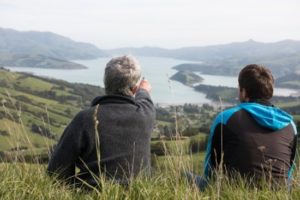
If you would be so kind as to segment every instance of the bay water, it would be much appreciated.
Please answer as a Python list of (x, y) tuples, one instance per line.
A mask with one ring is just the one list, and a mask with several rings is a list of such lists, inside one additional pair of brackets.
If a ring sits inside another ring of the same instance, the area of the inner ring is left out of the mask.
[[(167, 104), (179, 104), (190, 103), (197, 104), (210, 103), (211, 101), (205, 97), (205, 94), (196, 91), (192, 88), (175, 81), (168, 79), (177, 72), (172, 67), (179, 64), (188, 63), (192, 63), (189, 61), (179, 60), (170, 58), (152, 57), (143, 57), (141, 56), (137, 58), (142, 68), (142, 76), (150, 82), (152, 86), (152, 90), (151, 94), (154, 102), (162, 105)], [(35, 75), (64, 80), (70, 82), (85, 83), (104, 87), (103, 81), (104, 71), (106, 63), (112, 58), (106, 57), (92, 60), (76, 60), (72, 61), (88, 67), (88, 69), (73, 70), (55, 69), (30, 68), (26, 67), (5, 67), (12, 71), (27, 72), (32, 73)], [(223, 76), (200, 74), (204, 79), (202, 83), (208, 85), (219, 86), (217, 85), (232, 87), (237, 87), (237, 77), (229, 76)], [(298, 91), (283, 88), (279, 88), (275, 90), (275, 95), (288, 96)]]

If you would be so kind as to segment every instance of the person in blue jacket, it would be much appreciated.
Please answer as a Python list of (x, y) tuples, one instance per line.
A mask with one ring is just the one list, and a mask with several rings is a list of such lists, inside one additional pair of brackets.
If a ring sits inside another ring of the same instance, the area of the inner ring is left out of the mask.
[(190, 179), (195, 178), (194, 180), (201, 190), (205, 188), (209, 180), (213, 175), (221, 167), (226, 174), (232, 177), (238, 174), (250, 180), (272, 180), (272, 184), (287, 183), (292, 178), (297, 140), (297, 132), (295, 124), (292, 117), (282, 110), (274, 106), (270, 101), (273, 95), (274, 79), (270, 70), (263, 66), (253, 64), (247, 66), (240, 71), (238, 79), (239, 85), (239, 96), (240, 104), (232, 108), (225, 110), (217, 115), (211, 127), (210, 133), (208, 141), (204, 166), (204, 177), (199, 176), (193, 177), (192, 174), (187, 174)]

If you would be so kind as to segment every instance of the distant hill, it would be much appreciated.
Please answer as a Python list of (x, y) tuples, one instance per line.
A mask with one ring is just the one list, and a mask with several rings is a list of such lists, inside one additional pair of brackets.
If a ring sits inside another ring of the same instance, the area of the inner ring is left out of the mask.
[(267, 43), (257, 42), (253, 40), (249, 40), (245, 42), (236, 42), (227, 44), (206, 46), (200, 47), (189, 47), (177, 49), (172, 51), (172, 55), (177, 58), (200, 61), (210, 62), (227, 59), (240, 58), (254, 58), (252, 57), (261, 58), (270, 58), (270, 57), (274, 58), (277, 56), (285, 56), (300, 55), (300, 41), (289, 40), (285, 40), (277, 42), (271, 43)]
[[(236, 75), (242, 66), (253, 63), (263, 64), (271, 68), (277, 78), (295, 72), (300, 72), (300, 41), (286, 40), (270, 43), (264, 43), (251, 40), (243, 42), (237, 42), (226, 44), (196, 47), (188, 47), (176, 49), (168, 49), (156, 47), (144, 47), (138, 48), (130, 47), (107, 50), (102, 50), (91, 44), (74, 41), (66, 37), (50, 32), (24, 31), (18, 31), (11, 29), (0, 28), (0, 65), (1, 63), (1, 55), (6, 55), (10, 54), (13, 56), (18, 55), (27, 56), (26, 61), (17, 59), (11, 64), (19, 67), (27, 63), (25, 62), (31, 61), (29, 64), (36, 67), (44, 67), (71, 68), (81, 68), (70, 63), (62, 62), (55, 63), (54, 59), (60, 59), (61, 61), (83, 59), (93, 59), (104, 56), (110, 56), (128, 54), (132, 54), (136, 56), (146, 56), (165, 57), (193, 61), (202, 61), (198, 64), (199, 70), (195, 64), (192, 71), (201, 71), (205, 68), (211, 69), (210, 74), (214, 73), (224, 75)], [(180, 70), (190, 70), (190, 66), (180, 66)]]
[[(11, 72), (0, 68), (0, 99), (1, 103), (0, 112), (0, 151), (15, 151), (16, 148), (25, 150), (31, 146), (38, 150), (52, 145), (59, 137), (66, 126), (79, 110), (90, 105), (91, 100), (98, 95), (103, 95), (104, 91), (102, 88), (85, 84), (74, 84), (63, 81), (39, 77), (28, 74)], [(28, 138), (32, 142), (28, 143)]]
[(169, 52), (172, 50), (156, 47), (149, 47), (145, 46), (147, 47), (138, 47), (140, 48), (130, 47), (120, 48), (116, 49), (106, 50), (107, 54), (112, 55), (121, 55), (128, 54), (137, 56), (141, 56), (160, 57), (169, 57)]
[(227, 44), (198, 47), (189, 47), (172, 50), (152, 47), (134, 48), (124, 48), (107, 51), (121, 54), (132, 53), (135, 55), (168, 57), (185, 60), (196, 61), (201, 61), (202, 63), (194, 64), (186, 63), (186, 66), (177, 66), (176, 69), (181, 70), (191, 70), (191, 66), (193, 71), (201, 71), (205, 70), (205, 73), (214, 74), (214, 73), (224, 75), (236, 75), (242, 66), (254, 63), (263, 64), (271, 68), (274, 73), (277, 77), (282, 76), (295, 71), (300, 71), (300, 41), (287, 40), (271, 43), (263, 43), (251, 40), (244, 42), (238, 42)]
[(76, 63), (64, 60), (57, 58), (50, 57), (42, 55), (19, 54), (5, 53), (0, 54), (0, 66), (5, 67), (28, 67), (41, 68), (62, 69), (85, 69), (88, 67)]
[(266, 43), (256, 42), (252, 40), (248, 40), (250, 41), (205, 47), (184, 48), (176, 51), (175, 52), (176, 57), (179, 58), (201, 60), (208, 66), (205, 67), (214, 72), (221, 72), (215, 74), (228, 75), (237, 75), (241, 68), (248, 64), (262, 64), (270, 68), (275, 76), (278, 77), (295, 72), (300, 70), (300, 41), (286, 40), (273, 43)]
[(279, 78), (275, 81), (276, 85), (277, 86), (285, 88), (287, 88), (300, 89), (300, 73), (290, 73), (292, 74), (288, 74)]
[(291, 56), (300, 54), (300, 41), (289, 40), (285, 40), (277, 42), (271, 43), (267, 43), (257, 42), (253, 40), (249, 40), (244, 42), (237, 42), (226, 44), (215, 45), (194, 47), (187, 47), (176, 49), (167, 49), (156, 47), (144, 47), (136, 48), (132, 47), (107, 50), (106, 52), (110, 53), (121, 54), (133, 53), (137, 55), (146, 56), (152, 56), (171, 57), (179, 59), (195, 61), (203, 61), (207, 62), (212, 61), (217, 61), (227, 59), (246, 57), (270, 57), (287, 55)]
[(203, 81), (203, 78), (194, 73), (190, 71), (179, 71), (173, 75), (170, 79), (173, 80), (178, 81), (184, 84), (184, 85), (193, 86), (193, 84), (199, 83)]
[(26, 31), (17, 31), (12, 29), (8, 29), (0, 28), (0, 53), (26, 54), (31, 54), (35, 55), (37, 54), (47, 56), (54, 58), (58, 58), (66, 60), (79, 59), (92, 59), (104, 56), (107, 54), (95, 46), (91, 44), (87, 43), (79, 42), (74, 41), (69, 38), (54, 33), (48, 32)]

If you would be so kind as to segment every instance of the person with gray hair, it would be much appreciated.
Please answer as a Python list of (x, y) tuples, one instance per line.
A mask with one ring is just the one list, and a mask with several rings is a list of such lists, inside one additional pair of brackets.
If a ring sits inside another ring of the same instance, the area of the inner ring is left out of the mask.
[(137, 83), (141, 77), (141, 71), (140, 66), (136, 59), (130, 56), (122, 56), (124, 57), (119, 57), (111, 59), (107, 64), (105, 70), (104, 81), (106, 94), (122, 94), (132, 96), (135, 91), (133, 90)]
[[(104, 80), (106, 95), (95, 98), (92, 102), (91, 107), (78, 113), (65, 130), (56, 147), (51, 157), (48, 167), (48, 172), (58, 178), (76, 186), (83, 186), (86, 188), (94, 188), (99, 186), (99, 178), (102, 174), (109, 179), (121, 184), (127, 184), (142, 171), (144, 175), (150, 173), (150, 140), (154, 125), (155, 117), (155, 110), (154, 105), (150, 97), (151, 86), (147, 80), (141, 80), (141, 69), (136, 59), (131, 56), (122, 56), (110, 60), (107, 64), (105, 70)], [(75, 172), (77, 167), (80, 172)]]

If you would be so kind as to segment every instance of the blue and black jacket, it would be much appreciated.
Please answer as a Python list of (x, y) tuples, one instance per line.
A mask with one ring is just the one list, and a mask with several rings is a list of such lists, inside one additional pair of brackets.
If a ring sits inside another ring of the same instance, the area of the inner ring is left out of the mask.
[(284, 180), (291, 178), (292, 171), (295, 156), (297, 140), (297, 132), (296, 127), (291, 116), (280, 109), (273, 106), (268, 102), (251, 102), (247, 103), (242, 103), (230, 109), (224, 111), (217, 116), (211, 128), (205, 160), (204, 173), (206, 180), (211, 176), (212, 172), (221, 162), (223, 156), (223, 167), (228, 171), (237, 171), (242, 175), (260, 177), (267, 174), (271, 174), (273, 178)]

